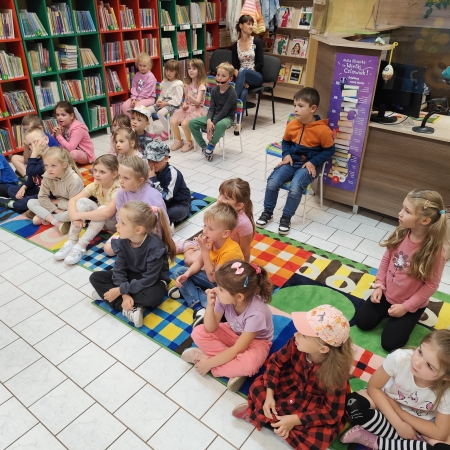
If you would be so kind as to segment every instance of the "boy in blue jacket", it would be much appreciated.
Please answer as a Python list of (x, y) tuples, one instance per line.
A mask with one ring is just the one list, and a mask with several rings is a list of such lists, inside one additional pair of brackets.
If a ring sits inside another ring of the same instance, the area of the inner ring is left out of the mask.
[(18, 213), (22, 213), (28, 210), (27, 204), (29, 199), (37, 199), (41, 183), (41, 178), (45, 171), (44, 163), (41, 157), (43, 151), (47, 149), (49, 145), (49, 138), (42, 128), (37, 127), (27, 129), (24, 137), (24, 141), (30, 150), (31, 154), (26, 165), (26, 172), (27, 178), (25, 182), (22, 186), (14, 185), (10, 186), (7, 192), (8, 198), (0, 198), (0, 206), (6, 207), (12, 209)]
[(168, 163), (170, 156), (170, 149), (164, 142), (156, 140), (147, 144), (143, 152), (143, 157), (148, 160), (149, 170), (149, 179), (157, 190), (161, 193), (166, 205), (167, 211), (171, 224), (179, 222), (188, 217), (191, 209), (191, 194), (180, 171)]
[(277, 201), (279, 190), (284, 183), (291, 181), (289, 191), (278, 229), (280, 235), (287, 235), (290, 231), (291, 219), (300, 204), (301, 198), (309, 184), (316, 178), (322, 166), (335, 153), (335, 148), (331, 130), (328, 126), (328, 120), (322, 120), (314, 114), (318, 107), (320, 100), (319, 92), (313, 88), (303, 88), (294, 95), (294, 111), (295, 119), (288, 123), (282, 141), (282, 161), (277, 165), (267, 181), (264, 203), (264, 211), (256, 222), (257, 227), (263, 228), (272, 220), (273, 214)]

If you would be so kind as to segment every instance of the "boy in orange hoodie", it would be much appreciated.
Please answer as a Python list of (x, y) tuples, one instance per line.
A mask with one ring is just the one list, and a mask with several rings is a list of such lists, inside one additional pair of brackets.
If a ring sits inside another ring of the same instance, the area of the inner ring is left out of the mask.
[(317, 176), (324, 162), (331, 158), (335, 151), (335, 147), (331, 130), (328, 126), (328, 120), (321, 120), (319, 116), (314, 115), (318, 107), (320, 100), (319, 92), (313, 88), (303, 88), (294, 95), (294, 111), (295, 119), (288, 123), (282, 141), (282, 161), (277, 165), (267, 181), (264, 203), (264, 211), (256, 222), (257, 227), (263, 228), (271, 221), (276, 204), (280, 187), (286, 182), (291, 181), (289, 192), (279, 225), (278, 231), (280, 235), (287, 235), (290, 230), (290, 222), (298, 207), (307, 187)]

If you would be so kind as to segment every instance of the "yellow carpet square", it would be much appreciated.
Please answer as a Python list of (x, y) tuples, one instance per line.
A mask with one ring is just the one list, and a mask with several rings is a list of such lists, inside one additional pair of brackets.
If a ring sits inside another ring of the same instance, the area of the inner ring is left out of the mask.
[(153, 329), (157, 327), (163, 320), (161, 317), (159, 317), (153, 313), (149, 313), (144, 319), (143, 322), (149, 329)]
[(191, 309), (187, 309), (177, 316), (177, 320), (178, 319), (188, 325), (191, 325), (193, 322), (193, 312)]
[(160, 309), (170, 314), (171, 314), (181, 306), (181, 303), (173, 299), (169, 298), (169, 299), (162, 303), (159, 307), (159, 309)]
[(174, 341), (179, 335), (183, 330), (177, 326), (172, 323), (169, 323), (159, 334), (164, 337), (171, 341)]

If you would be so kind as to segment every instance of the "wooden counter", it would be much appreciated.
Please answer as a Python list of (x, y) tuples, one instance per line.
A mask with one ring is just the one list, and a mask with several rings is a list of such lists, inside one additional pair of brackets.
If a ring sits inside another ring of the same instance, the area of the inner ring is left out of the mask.
[[(386, 125), (374, 123), (370, 123), (368, 137), (361, 169), (355, 203), (359, 207), (363, 207), (396, 218), (407, 192), (415, 188), (424, 188), (436, 190), (442, 195), (446, 204), (450, 203), (450, 116), (442, 116), (439, 121), (429, 125), (435, 129), (435, 134), (426, 135), (413, 132), (410, 119), (397, 125)], [(420, 125), (416, 120), (413, 125)]]

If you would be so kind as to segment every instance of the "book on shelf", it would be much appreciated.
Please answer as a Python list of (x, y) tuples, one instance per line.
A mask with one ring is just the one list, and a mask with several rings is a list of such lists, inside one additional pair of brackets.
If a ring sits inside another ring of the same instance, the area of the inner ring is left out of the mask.
[(108, 124), (107, 111), (106, 107), (99, 105), (94, 104), (90, 104), (88, 110), (89, 108), (89, 114), (90, 116), (92, 129), (98, 128), (104, 126)]
[(219, 28), (219, 47), (222, 48), (227, 47), (231, 47), (232, 43), (229, 29), (228, 29), (224, 27), (223, 28)]
[(226, 0), (222, 0), (220, 3), (220, 10), (219, 17), (219, 21), (222, 22), (226, 21), (226, 18), (227, 4)]
[(48, 34), (38, 17), (36, 13), (21, 9), (23, 10), (19, 10), (20, 22), (22, 29), (24, 37), (48, 36)]
[(310, 26), (312, 21), (313, 11), (313, 7), (302, 7), (299, 14), (298, 21), (296, 21), (296, 28), (301, 29), (310, 29)]
[(77, 33), (95, 32), (96, 30), (90, 11), (75, 11), (74, 9), (75, 27)]
[(0, 128), (0, 154), (3, 153), (12, 151), (13, 148), (11, 138), (7, 129), (5, 128)]
[(156, 56), (158, 56), (158, 40), (155, 38), (153, 38), (152, 34), (142, 34), (142, 51), (150, 55), (151, 57)]
[(0, 40), (3, 39), (12, 39), (15, 37), (12, 10), (0, 10)]
[(60, 44), (56, 44), (55, 47), (57, 49), (55, 52), (55, 58), (58, 71), (59, 70), (65, 70), (76, 69), (78, 66), (78, 48), (76, 45)]
[(163, 9), (161, 9), (161, 25), (165, 26), (169, 26), (173, 25), (171, 18), (168, 11)]
[(102, 81), (100, 74), (92, 74), (84, 77), (83, 81), (85, 94), (87, 99), (92, 97), (96, 97), (100, 96), (104, 94), (103, 90)]
[(122, 113), (122, 108), (123, 102), (119, 102), (117, 103), (110, 103), (110, 111), (111, 121), (113, 121), (115, 116)]
[(286, 55), (287, 53), (288, 46), (289, 40), (289, 35), (284, 35), (276, 34), (275, 39), (273, 47), (273, 53), (275, 54), (282, 55)]
[(71, 102), (84, 100), (82, 89), (81, 80), (74, 79), (72, 80), (61, 80), (61, 86), (64, 98), (64, 100)]
[(19, 124), (13, 124), (12, 127), (12, 132), (15, 143), (17, 148), (22, 148), (24, 145), (24, 135), (22, 126)]
[(31, 43), (31, 42), (27, 45), (28, 49), (28, 55), (30, 63), (31, 69), (32, 74), (36, 74), (45, 73), (51, 70), (48, 50), (40, 43)]
[(296, 11), (295, 7), (291, 7), (281, 6), (278, 12), (278, 18), (277, 23), (279, 24), (278, 27), (283, 27), (292, 28), (294, 22), (294, 18)]
[(183, 60), (179, 60), (180, 64), (181, 74), (181, 79), (184, 80), (188, 74), (187, 72), (188, 72), (189, 59), (181, 59)]
[(60, 101), (59, 93), (57, 83), (56, 81), (45, 81), (37, 80), (35, 87), (36, 97), (39, 109), (49, 108), (55, 106), (58, 101)]
[(292, 65), (290, 71), (289, 76), (288, 83), (295, 84), (300, 84), (303, 71), (303, 66), (297, 65)]
[(216, 17), (216, 4), (214, 3), (206, 2), (206, 22), (214, 22), (217, 20)]
[(278, 77), (278, 81), (281, 82), (287, 82), (289, 77), (290, 69), (291, 64), (286, 62), (287, 63), (282, 63), (280, 69)]
[(107, 42), (103, 43), (103, 52), (104, 62), (106, 63), (117, 62), (121, 61), (121, 58), (119, 46), (120, 43), (118, 41), (116, 42)]
[(307, 38), (301, 38), (297, 37), (293, 39), (292, 39), (289, 43), (287, 54), (289, 56), (297, 57), (306, 58), (309, 39)]
[(206, 48), (210, 48), (213, 47), (213, 36), (211, 32), (207, 31), (206, 32)]
[(42, 120), (45, 133), (49, 134), (53, 134), (53, 129), (57, 126), (57, 122), (55, 118), (54, 117), (44, 116), (46, 117), (42, 117)]
[(74, 33), (74, 30), (72, 20), (72, 15), (70, 10), (67, 4), (63, 3), (56, 3), (50, 5), (47, 9), (47, 14), (49, 22), (50, 33), (53, 35), (70, 34)]
[(178, 32), (177, 33), (177, 44), (178, 54), (187, 54), (188, 52), (188, 48), (186, 32), (184, 31), (180, 31)]
[(202, 11), (202, 9), (199, 3), (192, 2), (191, 5), (191, 12), (190, 10), (191, 16), (191, 23), (195, 24), (199, 24), (204, 22), (204, 18)]
[(135, 75), (135, 69), (134, 64), (133, 66), (125, 68), (127, 82), (127, 86), (129, 90), (131, 90), (132, 82), (133, 79)]
[(176, 14), (177, 24), (189, 24), (190, 22), (189, 11), (188, 6), (184, 6), (176, 5)]
[(98, 1), (98, 12), (100, 29), (103, 31), (114, 30), (118, 30), (119, 26), (117, 20), (114, 10), (109, 3), (105, 3), (102, 1)]
[(27, 91), (23, 90), (18, 90), (16, 91), (3, 91), (3, 95), (9, 115), (13, 116), (29, 112), (34, 112), (35, 110), (32, 103)]
[(163, 38), (165, 37), (161, 38), (161, 44), (163, 56), (164, 55), (174, 54), (174, 52), (172, 44), (172, 40), (169, 38)]
[(0, 50), (0, 78), (4, 80), (18, 78), (24, 76), (24, 73), (21, 58), (18, 57), (11, 53), (7, 53), (3, 50)]
[(74, 107), (75, 118), (80, 122), (86, 125), (84, 118), (82, 116), (76, 107)]
[(145, 9), (139, 9), (140, 21), (142, 29), (143, 28), (147, 28), (156, 27), (156, 19), (155, 10), (153, 9), (143, 8)]
[(80, 48), (79, 50), (80, 52), (81, 64), (83, 68), (99, 65), (99, 62), (95, 56), (90, 48)]
[[(196, 31), (195, 29), (191, 31), (191, 35), (192, 51), (196, 51), (198, 48), (198, 36)], [(220, 41), (220, 36), (219, 38), (219, 43)]]
[(109, 93), (120, 92), (124, 90), (122, 85), (119, 79), (117, 72), (108, 68), (107, 68), (106, 72), (106, 76), (107, 88)]
[(132, 40), (127, 40), (123, 41), (124, 58), (126, 61), (131, 60), (136, 60), (140, 52), (139, 41), (136, 39)]
[(123, 29), (132, 29), (136, 28), (136, 22), (135, 24), (134, 14), (133, 10), (129, 8), (125, 5), (119, 5), (119, 11), (122, 28)]
[(263, 49), (264, 52), (273, 53), (274, 43), (275, 39), (273, 35), (271, 35), (267, 37), (262, 39)]

